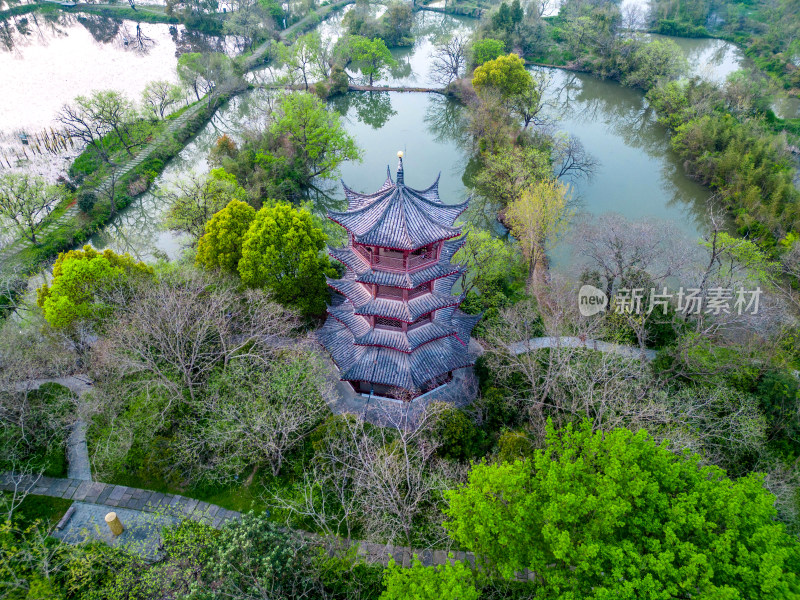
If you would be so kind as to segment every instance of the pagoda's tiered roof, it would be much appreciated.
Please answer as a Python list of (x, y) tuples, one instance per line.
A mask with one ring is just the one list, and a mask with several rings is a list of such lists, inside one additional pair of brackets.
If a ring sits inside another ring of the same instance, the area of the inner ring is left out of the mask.
[[(351, 237), (346, 248), (330, 249), (331, 256), (346, 266), (344, 277), (336, 280), (329, 279), (328, 284), (335, 292), (328, 310), (329, 318), (317, 335), (339, 368), (341, 379), (405, 389), (413, 394), (455, 370), (472, 364), (467, 348), (472, 330), (480, 317), (468, 315), (457, 309), (465, 296), (452, 294), (453, 285), (464, 274), (465, 266), (450, 264), (453, 257), (467, 237), (453, 224), (468, 204), (446, 205), (439, 199), (438, 178), (428, 189), (416, 190), (405, 185), (401, 160), (395, 181), (388, 172), (385, 183), (374, 194), (362, 194), (344, 186), (349, 209), (344, 212), (330, 212), (328, 217), (347, 229)], [(399, 262), (404, 268), (383, 269), (373, 265), (353, 244), (358, 244), (405, 252), (405, 258)], [(438, 258), (411, 271), (407, 269), (409, 252), (439, 243)], [(419, 288), (409, 299), (386, 297), (382, 294), (399, 295), (401, 289), (379, 291), (380, 296), (374, 296), (375, 286), (413, 290)], [(389, 325), (380, 318), (406, 322), (402, 327)], [(430, 313), (433, 317), (428, 322), (419, 318)], [(431, 288), (419, 287), (432, 282)]]
[(352, 274), (347, 274), (344, 278), (336, 280), (328, 279), (328, 285), (344, 296), (352, 303), (356, 314), (365, 315), (381, 316), (411, 323), (419, 317), (438, 309), (446, 307), (459, 305), (464, 299), (463, 295), (459, 296), (452, 295), (452, 288), (456, 281), (461, 275), (461, 270), (436, 281), (433, 292), (423, 294), (406, 302), (399, 300), (379, 297), (375, 298), (361, 283), (357, 282)]
[[(452, 226), (456, 219), (467, 207), (467, 203), (448, 205), (441, 203), (438, 192), (438, 177), (434, 184), (425, 190), (416, 190), (405, 185), (401, 180), (396, 183), (389, 176), (381, 188), (373, 194), (361, 194), (350, 189), (343, 183), (349, 209), (345, 212), (329, 211), (329, 218), (341, 225), (351, 234), (357, 243), (399, 250), (415, 250), (431, 243), (460, 236), (460, 228)], [(398, 180), (403, 173), (399, 172)]]
[(367, 318), (355, 312), (351, 302), (340, 296), (341, 302), (329, 307), (329, 314), (346, 326), (352, 335), (349, 339), (345, 337), (344, 342), (365, 346), (382, 346), (408, 353), (431, 341), (453, 335), (463, 342), (468, 342), (472, 330), (481, 316), (466, 315), (453, 305), (440, 310), (432, 322), (420, 325), (407, 331), (376, 328), (371, 327)]
[(472, 365), (471, 360), (464, 344), (453, 335), (438, 339), (423, 345), (411, 353), (407, 353), (391, 348), (355, 345), (352, 334), (344, 324), (334, 319), (328, 319), (325, 325), (318, 333), (318, 337), (331, 354), (340, 371), (340, 378), (349, 381), (364, 381), (411, 390), (420, 389), (429, 381), (451, 371)]

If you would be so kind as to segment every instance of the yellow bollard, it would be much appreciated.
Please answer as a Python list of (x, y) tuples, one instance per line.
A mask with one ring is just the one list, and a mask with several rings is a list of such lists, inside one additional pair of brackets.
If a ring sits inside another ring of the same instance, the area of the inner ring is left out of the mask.
[(115, 512), (110, 512), (105, 516), (105, 520), (114, 536), (118, 536), (123, 532), (124, 528), (121, 522), (117, 516)]

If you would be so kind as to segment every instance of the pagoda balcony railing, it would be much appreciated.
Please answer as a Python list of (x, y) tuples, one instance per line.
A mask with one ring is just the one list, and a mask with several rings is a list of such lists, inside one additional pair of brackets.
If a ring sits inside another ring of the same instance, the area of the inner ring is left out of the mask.
[(426, 285), (409, 291), (408, 296), (409, 299), (413, 299), (428, 293), (432, 290)]
[(423, 254), (419, 255), (412, 255), (408, 257), (408, 269), (413, 270), (434, 263), (436, 256), (436, 252), (432, 251), (428, 251)]
[(410, 256), (406, 259), (399, 257), (394, 257), (378, 255), (374, 255), (372, 266), (382, 270), (397, 271), (411, 271), (431, 265), (436, 262), (435, 253), (432, 252), (428, 255)]
[(376, 296), (378, 298), (394, 300), (403, 300), (403, 290), (398, 288), (390, 288), (381, 286), (378, 290)]
[(382, 270), (402, 272), (408, 271), (412, 271), (432, 265), (436, 262), (436, 252), (432, 250), (418, 255), (410, 255), (405, 258), (401, 256), (392, 256), (384, 254), (370, 252), (366, 247), (353, 244), (354, 251), (372, 267)]
[(372, 256), (370, 252), (363, 246), (353, 245), (353, 249), (369, 264), (371, 263)]

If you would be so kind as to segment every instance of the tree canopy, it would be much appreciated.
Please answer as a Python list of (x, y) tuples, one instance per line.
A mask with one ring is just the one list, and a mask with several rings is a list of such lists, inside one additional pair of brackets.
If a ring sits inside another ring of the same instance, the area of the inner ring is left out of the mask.
[(357, 64), (361, 72), (368, 81), (369, 85), (372, 86), (375, 79), (380, 78), (384, 72), (386, 68), (395, 66), (396, 62), (393, 58), (383, 39), (377, 37), (372, 39), (360, 36), (352, 36), (350, 40), (350, 44), (353, 61)]
[(257, 212), (251, 206), (239, 200), (232, 200), (226, 207), (212, 216), (205, 226), (205, 233), (198, 243), (198, 249), (196, 259), (197, 264), (207, 269), (220, 269), (232, 273), (237, 273), (239, 261), (241, 257), (243, 240)]
[(316, 315), (324, 312), (328, 295), (325, 274), (332, 277), (336, 275), (327, 256), (321, 253), (326, 237), (322, 230), (316, 226), (310, 213), (304, 209), (294, 209), (288, 204), (279, 203), (272, 206), (264, 206), (255, 216), (242, 242), (241, 259), (237, 268), (243, 281), (250, 286), (266, 288), (279, 303), (296, 308), (305, 315)]
[(571, 426), (559, 431), (548, 425), (545, 448), (536, 451), (531, 460), (473, 466), (465, 487), (448, 493), (447, 528), (456, 542), (475, 553), (486, 566), (507, 578), (526, 568), (534, 571), (548, 598), (658, 599), (683, 597), (744, 599), (795, 598), (800, 591), (800, 546), (775, 519), (774, 497), (762, 487), (762, 477), (753, 474), (731, 481), (719, 467), (701, 465), (699, 455), (681, 456), (656, 443), (645, 431), (592, 432), (588, 423), (575, 430)]
[(36, 234), (45, 224), (43, 220), (55, 202), (63, 196), (65, 190), (60, 186), (49, 185), (42, 178), (26, 174), (11, 173), (0, 176), (0, 228), (9, 227), (15, 229), (18, 233), (36, 243)]
[(524, 60), (515, 54), (508, 54), (486, 62), (474, 70), (472, 82), (475, 89), (479, 94), (494, 90), (504, 98), (508, 98), (517, 95), (524, 94), (532, 84), (532, 78), (524, 66)]
[(207, 175), (189, 174), (186, 178), (178, 181), (165, 194), (169, 204), (165, 219), (165, 227), (171, 230), (188, 234), (195, 241), (204, 235), (207, 221), (233, 200), (247, 201), (247, 192), (237, 184), (235, 176), (226, 172), (222, 169), (214, 169)]
[(64, 328), (80, 320), (97, 321), (105, 317), (111, 308), (110, 304), (102, 297), (103, 293), (110, 294), (113, 286), (123, 285), (132, 277), (151, 276), (154, 270), (141, 262), (137, 262), (128, 254), (119, 255), (107, 248), (102, 253), (87, 245), (81, 250), (73, 250), (59, 255), (53, 267), (53, 277), (50, 284), (44, 284), (37, 292), (37, 305), (43, 309), (45, 318), (52, 327)]
[(314, 177), (329, 179), (335, 177), (336, 170), (343, 161), (360, 159), (360, 152), (353, 139), (344, 129), (337, 114), (329, 111), (323, 101), (308, 93), (294, 93), (282, 96), (278, 102), (274, 121), (270, 127), (270, 134), (277, 140), (284, 141), (291, 150), (288, 154), (293, 162), (291, 172), (307, 186)]
[(494, 60), (501, 56), (505, 50), (505, 43), (500, 40), (487, 38), (474, 42), (472, 46), (472, 63), (478, 67), (489, 61)]

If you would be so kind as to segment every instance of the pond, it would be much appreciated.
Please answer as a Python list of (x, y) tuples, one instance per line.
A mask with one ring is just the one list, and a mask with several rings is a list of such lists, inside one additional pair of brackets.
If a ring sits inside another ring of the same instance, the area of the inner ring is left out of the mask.
[[(571, 181), (580, 210), (592, 216), (614, 211), (632, 219), (653, 218), (674, 222), (689, 238), (696, 238), (706, 229), (706, 204), (711, 192), (686, 177), (679, 160), (670, 150), (668, 137), (640, 92), (586, 75), (559, 70), (548, 70), (551, 82), (545, 94), (555, 129), (576, 136), (600, 164), (593, 178)], [(345, 127), (364, 151), (363, 162), (342, 164), (341, 175), (348, 185), (361, 192), (377, 190), (385, 177), (387, 163), (394, 171), (398, 149), (405, 152), (406, 179), (411, 186), (424, 187), (430, 184), (441, 170), (440, 192), (445, 203), (462, 202), (468, 192), (464, 182), (471, 152), (463, 146), (463, 108), (439, 95), (414, 93), (351, 93), (331, 101), (330, 106), (344, 115)], [(256, 91), (244, 94), (220, 109), (214, 119), (166, 169), (153, 191), (143, 195), (111, 223), (107, 230), (91, 239), (94, 245), (130, 252), (142, 258), (165, 254), (173, 259), (181, 254), (181, 240), (159, 228), (165, 206), (158, 192), (191, 169), (201, 172), (208, 170), (206, 157), (215, 139), (225, 132), (236, 139), (264, 115), (264, 93)], [(387, 82), (400, 85), (430, 85), (429, 57), (433, 39), (455, 30), (468, 31), (476, 22), (435, 13), (417, 13), (417, 40), (414, 47), (392, 51), (403, 66)], [(716, 40), (699, 40), (705, 44), (681, 45), (696, 57), (692, 64), (708, 64), (721, 55), (720, 69), (730, 69), (737, 56), (721, 52)], [(319, 213), (343, 200), (341, 189), (333, 181), (326, 197), (317, 199)], [(322, 26), (328, 36), (336, 33), (335, 21)], [(557, 252), (556, 264), (564, 260), (562, 251)]]
[(188, 31), (182, 26), (141, 23), (87, 14), (57, 12), (35, 13), (0, 21), (0, 70), (3, 86), (3, 109), (0, 113), (0, 132), (37, 131), (53, 125), (55, 116), (62, 105), (80, 94), (87, 94), (94, 90), (114, 88), (137, 101), (147, 82), (160, 79), (177, 81), (176, 66), (178, 56), (183, 53), (206, 50), (236, 52), (235, 39), (210, 36)]

